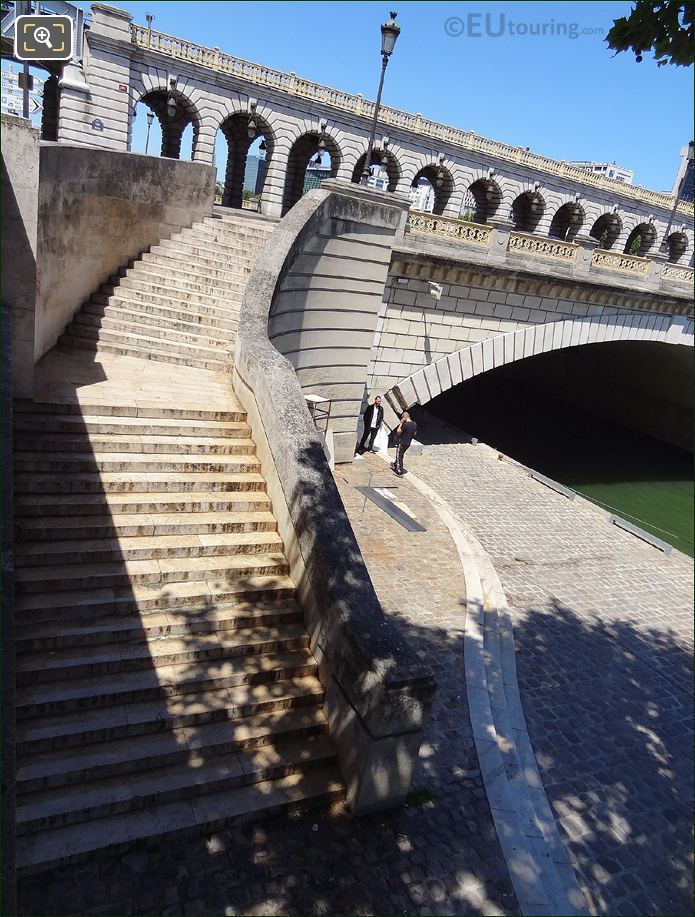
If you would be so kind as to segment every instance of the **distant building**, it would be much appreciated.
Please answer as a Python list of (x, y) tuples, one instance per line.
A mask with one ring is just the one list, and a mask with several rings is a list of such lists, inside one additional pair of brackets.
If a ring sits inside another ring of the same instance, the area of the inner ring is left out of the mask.
[(303, 193), (307, 193), (311, 189), (320, 187), (321, 182), (329, 178), (331, 174), (331, 169), (330, 165), (326, 166), (320, 165), (310, 165), (306, 168)]
[[(11, 61), (7, 67), (3, 67), (1, 83), (1, 113), (9, 114), (22, 117), (23, 113), (23, 90), (19, 85), (20, 67), (15, 71)], [(43, 106), (43, 93), (44, 81), (33, 74), (33, 88), (29, 94), (29, 110), (30, 116), (41, 111)]]
[(379, 165), (373, 165), (367, 182), (368, 186), (377, 190), (387, 191), (390, 180), (388, 175), (385, 169)]
[(411, 207), (415, 210), (426, 212), (432, 212), (434, 208), (435, 198), (435, 194), (434, 189), (429, 181), (423, 178), (419, 182), (417, 186), (412, 186), (410, 190), (409, 195), (411, 202)]
[(255, 194), (261, 194), (267, 169), (267, 160), (258, 156), (248, 156), (247, 159), (243, 185), (243, 189), (247, 191), (251, 191)]
[(694, 180), (693, 155), (693, 140), (689, 145), (680, 149), (681, 161), (672, 192), (673, 194), (678, 196), (682, 201), (694, 202)]
[(608, 178), (628, 184), (632, 184), (634, 176), (634, 171), (617, 165), (615, 162), (611, 163), (601, 163), (590, 161), (573, 161), (568, 163), (585, 171), (603, 175)]

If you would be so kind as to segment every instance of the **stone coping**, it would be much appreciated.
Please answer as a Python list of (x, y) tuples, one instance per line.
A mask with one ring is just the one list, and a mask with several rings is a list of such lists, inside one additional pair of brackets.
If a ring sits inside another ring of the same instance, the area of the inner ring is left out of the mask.
[(337, 218), (371, 222), (375, 204), (394, 206), (391, 196), (379, 197), (353, 186), (344, 190), (338, 187), (310, 191), (278, 225), (257, 259), (249, 279), (241, 307), (234, 368), (255, 396), (319, 616), (309, 627), (330, 674), (369, 735), (378, 738), (419, 731), (436, 689), (431, 671), (401, 639), (384, 616), (328, 464), (321, 439), (312, 422), (292, 364), (275, 349), (268, 339), (268, 319), (274, 296), (297, 255), (326, 219)]

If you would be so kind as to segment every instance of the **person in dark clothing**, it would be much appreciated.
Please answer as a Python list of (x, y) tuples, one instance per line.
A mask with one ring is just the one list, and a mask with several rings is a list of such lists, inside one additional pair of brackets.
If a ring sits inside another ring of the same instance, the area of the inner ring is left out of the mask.
[(390, 465), (392, 469), (398, 476), (402, 476), (407, 473), (403, 463), (405, 453), (410, 446), (417, 432), (417, 425), (411, 418), (408, 412), (404, 412), (399, 425), (396, 429), (397, 442), (395, 462)]
[[(372, 452), (378, 452), (374, 447), (375, 439), (383, 421), (384, 412), (381, 406), (381, 400), (380, 396), (376, 396), (373, 404), (368, 406), (365, 411), (363, 416), (364, 426), (364, 432), (360, 443), (357, 450), (358, 454), (363, 454), (367, 448)], [(369, 443), (367, 447), (367, 440)]]

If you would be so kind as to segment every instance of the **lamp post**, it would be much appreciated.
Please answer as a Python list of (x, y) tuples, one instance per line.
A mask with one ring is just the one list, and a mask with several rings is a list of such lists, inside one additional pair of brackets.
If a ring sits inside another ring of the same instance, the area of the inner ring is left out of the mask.
[(395, 21), (398, 12), (390, 11), (391, 20), (381, 25), (381, 45), (382, 65), (379, 86), (375, 104), (364, 168), (361, 178), (361, 184), (367, 186), (371, 167), (371, 160), (375, 137), (384, 79), (388, 61), (394, 49), (396, 41), (401, 31)]
[(149, 154), (148, 153), (148, 148), (149, 144), (150, 132), (154, 118), (154, 112), (148, 111), (146, 115), (147, 121), (147, 129), (146, 140), (145, 155)]

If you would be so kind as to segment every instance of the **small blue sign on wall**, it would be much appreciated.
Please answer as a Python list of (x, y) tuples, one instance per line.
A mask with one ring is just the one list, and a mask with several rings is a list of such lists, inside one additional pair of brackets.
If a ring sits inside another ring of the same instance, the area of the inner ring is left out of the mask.
[(97, 118), (92, 121), (91, 126), (93, 130), (100, 132), (104, 130), (104, 126), (102, 121)]

